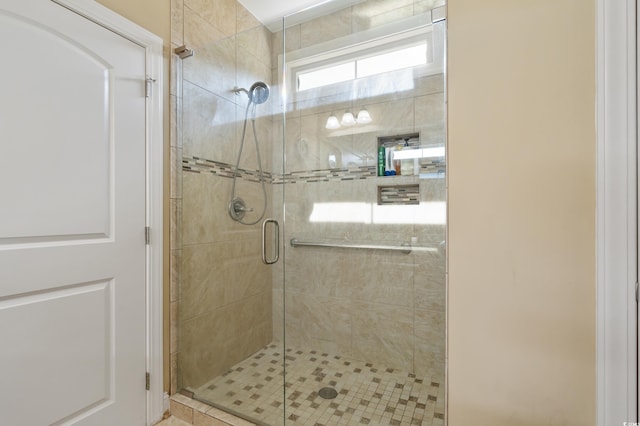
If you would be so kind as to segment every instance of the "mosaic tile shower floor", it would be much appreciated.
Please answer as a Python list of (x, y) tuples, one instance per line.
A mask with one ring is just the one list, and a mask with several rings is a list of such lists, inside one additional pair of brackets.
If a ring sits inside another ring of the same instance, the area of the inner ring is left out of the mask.
[[(443, 375), (420, 377), (401, 371), (312, 350), (286, 349), (286, 369), (287, 373), (286, 396), (282, 390), (282, 352), (279, 346), (271, 345), (235, 366), (230, 371), (195, 390), (195, 395), (198, 399), (210, 401), (271, 425), (282, 425), (282, 405), (286, 402), (286, 424), (327, 426), (342, 425), (420, 425), (437, 426), (444, 425), (444, 379)], [(318, 393), (320, 389), (327, 386), (335, 388), (339, 395), (334, 399), (323, 399)]]

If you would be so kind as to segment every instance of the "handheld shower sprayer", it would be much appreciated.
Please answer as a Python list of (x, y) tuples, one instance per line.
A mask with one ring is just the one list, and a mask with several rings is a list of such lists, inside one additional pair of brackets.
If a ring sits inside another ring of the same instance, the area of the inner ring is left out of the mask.
[[(263, 104), (268, 100), (270, 92), (269, 86), (265, 82), (257, 81), (248, 90), (244, 88), (234, 87), (233, 91), (237, 96), (241, 91), (248, 95), (249, 100), (247, 104), (239, 150), (233, 178), (231, 198), (228, 207), (229, 214), (233, 220), (245, 225), (253, 225), (259, 222), (265, 216), (267, 205), (267, 196), (265, 182), (264, 172), (263, 172), (259, 146), (255, 123), (256, 119), (255, 115), (256, 105)], [(251, 109), (251, 120), (258, 163), (260, 181), (263, 194), (263, 206), (261, 214), (256, 220), (250, 221), (246, 221), (244, 217), (246, 213), (253, 212), (253, 208), (248, 207), (242, 199), (236, 195), (236, 181), (245, 140), (247, 123)]]

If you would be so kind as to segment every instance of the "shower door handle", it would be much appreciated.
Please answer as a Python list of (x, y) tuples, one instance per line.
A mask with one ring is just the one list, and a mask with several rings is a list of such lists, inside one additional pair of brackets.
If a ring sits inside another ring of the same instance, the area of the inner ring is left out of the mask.
[[(275, 264), (279, 259), (279, 224), (277, 220), (273, 219), (267, 219), (263, 221), (262, 228), (262, 262), (268, 265)], [(266, 247), (267, 233), (267, 228), (269, 223), (273, 223), (275, 230), (275, 256), (271, 259), (267, 259)]]

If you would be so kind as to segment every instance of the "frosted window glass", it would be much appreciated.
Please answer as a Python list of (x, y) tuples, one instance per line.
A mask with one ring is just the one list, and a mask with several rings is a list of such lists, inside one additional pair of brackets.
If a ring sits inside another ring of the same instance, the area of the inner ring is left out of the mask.
[(374, 56), (363, 59), (357, 60), (357, 74), (358, 78), (411, 67), (421, 65), (427, 64), (427, 47), (425, 43), (419, 45)]
[(355, 79), (355, 61), (341, 64), (329, 66), (324, 68), (308, 72), (298, 74), (298, 91), (306, 90)]

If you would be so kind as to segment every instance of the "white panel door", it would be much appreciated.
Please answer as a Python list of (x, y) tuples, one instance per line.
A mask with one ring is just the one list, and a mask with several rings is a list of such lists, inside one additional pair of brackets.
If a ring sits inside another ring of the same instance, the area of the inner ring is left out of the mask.
[(145, 92), (145, 49), (49, 0), (0, 0), (0, 37), (6, 48), (0, 68), (0, 425), (31, 426), (67, 424), (90, 425), (145, 425)]

